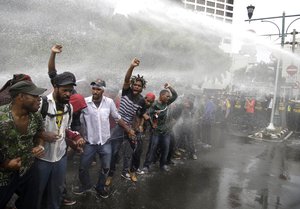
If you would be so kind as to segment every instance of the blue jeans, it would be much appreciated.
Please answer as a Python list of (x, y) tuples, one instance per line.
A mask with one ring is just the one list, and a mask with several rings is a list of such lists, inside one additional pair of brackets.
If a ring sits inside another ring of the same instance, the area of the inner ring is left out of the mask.
[(140, 133), (136, 133), (137, 137), (137, 139), (134, 150), (132, 157), (131, 170), (132, 171), (136, 171), (140, 166), (141, 156), (143, 152), (143, 143), (142, 134)]
[(67, 157), (66, 154), (63, 158), (56, 162), (50, 162), (38, 159), (36, 159), (35, 164), (34, 177), (35, 175), (35, 183), (32, 188), (36, 188), (35, 189), (38, 195), (37, 203), (38, 205), (37, 209), (59, 209), (61, 204), (63, 193), (65, 177), (66, 173), (67, 163)]
[(112, 130), (111, 138), (110, 138), (112, 149), (112, 157), (110, 167), (110, 171), (109, 176), (113, 176), (114, 173), (116, 169), (116, 165), (119, 159), (119, 152), (121, 148), (122, 144), (124, 147), (123, 163), (123, 167), (122, 171), (124, 172), (128, 172), (131, 167), (132, 169), (132, 164), (136, 164), (135, 163), (131, 161), (135, 159), (133, 159), (133, 154), (135, 150), (137, 145), (132, 142), (129, 138), (127, 134), (125, 134), (123, 128), (118, 125)]
[(144, 167), (148, 167), (148, 169), (153, 161), (154, 161), (158, 145), (162, 146), (161, 147), (160, 168), (161, 167), (167, 164), (167, 159), (169, 151), (170, 141), (170, 134), (168, 133), (153, 133), (150, 139), (150, 145), (148, 149), (147, 155), (144, 163)]
[(107, 144), (101, 145), (96, 145), (86, 144), (83, 152), (80, 159), (79, 178), (81, 185), (81, 186), (83, 190), (90, 189), (92, 186), (91, 179), (90, 181), (89, 169), (96, 153), (98, 153), (99, 156), (101, 161), (101, 168), (99, 172), (98, 182), (97, 183), (96, 187), (97, 191), (102, 191), (104, 188), (106, 179), (108, 175), (109, 170), (111, 161), (111, 155), (112, 151), (110, 142), (105, 143)]

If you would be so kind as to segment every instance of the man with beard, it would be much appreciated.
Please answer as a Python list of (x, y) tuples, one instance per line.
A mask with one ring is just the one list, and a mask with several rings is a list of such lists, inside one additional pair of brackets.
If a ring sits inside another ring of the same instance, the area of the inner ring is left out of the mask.
[(39, 108), (41, 100), (39, 96), (47, 90), (45, 89), (36, 87), (31, 81), (20, 81), (12, 86), (11, 85), (9, 91), (12, 101), (11, 103), (0, 107), (0, 188), (0, 208), (3, 209), (14, 193), (17, 193), (19, 197), (15, 204), (16, 204), (17, 208), (24, 209), (33, 208), (31, 206), (33, 194), (30, 183), (33, 174), (32, 165), (35, 157), (42, 156), (44, 148), (40, 145), (38, 140), (43, 132), (42, 118), (40, 114), (36, 113)]
[[(37, 208), (50, 209), (59, 209), (61, 204), (67, 165), (67, 157), (66, 152), (67, 148), (66, 139), (70, 132), (69, 130), (72, 120), (73, 109), (69, 102), (76, 83), (75, 76), (69, 72), (63, 72), (65, 73), (58, 74), (51, 80), (54, 88), (53, 92), (47, 96), (47, 102), (48, 106), (47, 113), (44, 120), (45, 129), (48, 133), (52, 133), (52, 137), (50, 137), (46, 140), (44, 145), (45, 149), (45, 155), (36, 160), (35, 171), (37, 177), (36, 187), (38, 195), (37, 204)], [(84, 140), (78, 134), (76, 137), (78, 146), (82, 146), (84, 144)], [(54, 67), (54, 56), (52, 51), (49, 63), (52, 62)]]
[(88, 169), (90, 167), (96, 153), (99, 154), (101, 165), (97, 184), (94, 186), (97, 193), (97, 197), (108, 198), (108, 193), (105, 187), (105, 182), (109, 171), (111, 159), (111, 144), (109, 140), (110, 136), (110, 125), (109, 116), (111, 115), (116, 121), (126, 132), (130, 136), (135, 132), (129, 127), (125, 123), (118, 112), (113, 100), (103, 95), (106, 85), (105, 81), (98, 79), (90, 84), (91, 88), (92, 96), (86, 98), (87, 107), (83, 110), (81, 115), (82, 127), (82, 135), (86, 141), (85, 147), (80, 159), (79, 178), (81, 185), (78, 190), (73, 190), (73, 193), (78, 195), (83, 194), (93, 187), (90, 178)]
[[(134, 58), (125, 76), (122, 92), (119, 113), (124, 121), (130, 126), (132, 126), (133, 120), (136, 115), (138, 110), (144, 109), (145, 103), (143, 96), (140, 94), (146, 85), (146, 81), (143, 77), (139, 75), (131, 77), (133, 71), (135, 67), (139, 66), (140, 61), (138, 59)], [(128, 136), (128, 134), (124, 133), (123, 128), (118, 125), (112, 130), (111, 138), (112, 148), (112, 156), (109, 177), (107, 178), (106, 185), (110, 185), (115, 169), (121, 146), (124, 140), (124, 149), (123, 168), (121, 176), (126, 179), (136, 182), (137, 180), (135, 173), (135, 170), (130, 169), (131, 165), (132, 155), (136, 147), (136, 138)], [(144, 111), (139, 114), (143, 115)]]
[[(71, 94), (69, 103), (72, 105), (73, 111), (72, 117), (71, 130), (74, 131), (78, 132), (81, 130), (80, 117), (82, 109), (86, 108), (87, 106), (83, 96), (82, 95), (77, 93), (75, 89), (73, 89), (72, 94)], [(53, 86), (55, 86), (55, 78), (57, 75), (57, 71), (55, 65), (55, 61), (56, 55), (61, 53), (62, 51), (63, 46), (58, 44), (55, 44), (51, 49), (51, 53), (48, 64), (48, 74), (50, 79)], [(62, 204), (65, 206), (70, 206), (76, 204), (76, 201), (71, 199), (67, 190), (66, 184), (66, 180), (65, 179)], [(73, 149), (68, 149), (68, 157), (73, 158), (75, 151), (78, 152), (82, 152), (82, 147), (80, 146), (76, 146), (71, 140), (67, 140), (67, 145), (71, 147)], [(70, 72), (70, 76), (72, 76), (74, 80), (76, 80), (75, 76), (71, 73)]]

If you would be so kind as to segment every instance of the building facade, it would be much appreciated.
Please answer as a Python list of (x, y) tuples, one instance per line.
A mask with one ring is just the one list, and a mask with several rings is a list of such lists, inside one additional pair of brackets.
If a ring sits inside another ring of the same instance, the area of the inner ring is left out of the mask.
[(193, 10), (200, 12), (217, 20), (222, 21), (228, 23), (232, 23), (233, 19), (234, 1), (235, 0), (183, 0), (183, 1), (185, 8)]

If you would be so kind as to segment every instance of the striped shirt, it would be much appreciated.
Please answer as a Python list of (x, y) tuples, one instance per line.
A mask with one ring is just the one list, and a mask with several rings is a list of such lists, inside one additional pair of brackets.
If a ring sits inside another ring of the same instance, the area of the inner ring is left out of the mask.
[[(127, 88), (129, 89), (123, 89), (122, 91), (122, 95), (120, 104), (119, 113), (124, 121), (130, 125), (132, 125), (133, 120), (135, 115), (136, 115), (139, 110), (143, 110), (147, 108), (145, 108), (145, 103), (144, 98), (140, 95), (134, 96), (131, 88)], [(140, 113), (141, 115), (144, 113)]]

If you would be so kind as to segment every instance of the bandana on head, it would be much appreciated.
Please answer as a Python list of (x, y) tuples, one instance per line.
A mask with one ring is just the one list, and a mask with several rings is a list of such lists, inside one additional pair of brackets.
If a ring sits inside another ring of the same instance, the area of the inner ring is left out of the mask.
[(150, 93), (147, 93), (145, 97), (146, 97), (152, 100), (155, 100), (155, 96), (152, 92), (148, 92)]

